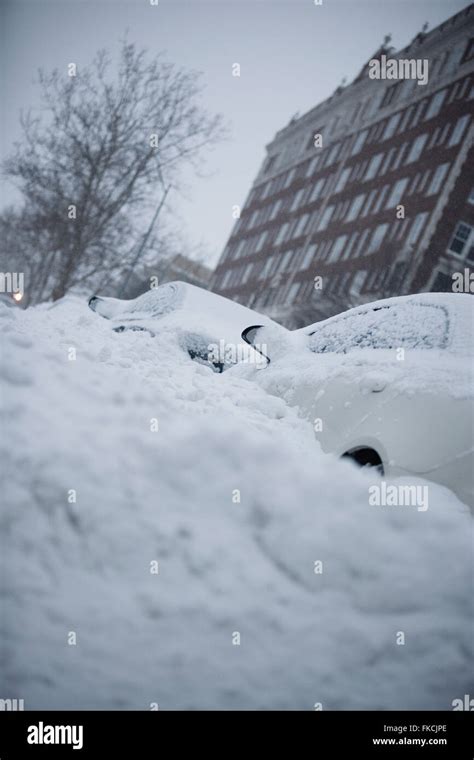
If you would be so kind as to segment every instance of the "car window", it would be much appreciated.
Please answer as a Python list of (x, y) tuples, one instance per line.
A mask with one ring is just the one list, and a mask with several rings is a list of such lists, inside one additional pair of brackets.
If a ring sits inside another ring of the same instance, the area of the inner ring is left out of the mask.
[(219, 352), (212, 351), (212, 346), (219, 346), (214, 342), (210, 338), (200, 334), (194, 333), (183, 333), (180, 337), (180, 341), (181, 348), (185, 350), (192, 360), (209, 367), (215, 372), (221, 373), (230, 367), (233, 362), (229, 361), (227, 357), (221, 356)]
[(309, 336), (309, 349), (316, 353), (334, 352), (343, 353), (359, 348), (391, 349), (400, 347), (422, 349), (446, 348), (448, 337), (448, 319), (446, 310), (441, 306), (411, 302), (392, 306), (381, 306), (340, 317), (318, 327)]

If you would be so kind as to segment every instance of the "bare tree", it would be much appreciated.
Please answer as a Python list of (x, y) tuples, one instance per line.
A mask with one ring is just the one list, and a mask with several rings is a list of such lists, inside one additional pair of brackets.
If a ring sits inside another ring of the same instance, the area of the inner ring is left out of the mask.
[(16, 226), (15, 259), (19, 255), (30, 280), (30, 303), (46, 298), (58, 299), (74, 286), (92, 285), (106, 276), (113, 278), (137, 262), (137, 249), (140, 259), (145, 257), (156, 237), (150, 229), (142, 246), (143, 232), (149, 228), (170, 189), (178, 189), (183, 167), (190, 163), (197, 169), (203, 150), (224, 134), (221, 116), (209, 116), (198, 104), (202, 89), (199, 73), (183, 70), (164, 60), (160, 54), (149, 60), (146, 52), (125, 41), (122, 45), (118, 67), (114, 73), (108, 52), (100, 51), (89, 68), (46, 74), (40, 70), (39, 81), (42, 91), (42, 116), (22, 115), (23, 139), (4, 163), (4, 173), (21, 191), (24, 205), (20, 211), (10, 209), (2, 213), (1, 226), (9, 230), (9, 245), (4, 244), (6, 256), (11, 255)]

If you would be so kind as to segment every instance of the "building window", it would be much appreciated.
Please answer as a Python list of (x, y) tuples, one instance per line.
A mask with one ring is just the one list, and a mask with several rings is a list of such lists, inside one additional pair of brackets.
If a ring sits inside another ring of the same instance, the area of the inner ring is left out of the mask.
[(395, 236), (397, 229), (398, 221), (400, 220), (395, 220), (390, 226), (389, 232), (387, 238), (388, 236), (388, 240), (392, 240)]
[(313, 202), (318, 199), (319, 196), (322, 190), (325, 180), (324, 178), (320, 178), (315, 184), (308, 200), (308, 202)]
[(368, 132), (367, 128), (357, 135), (354, 143), (352, 148), (351, 155), (355, 155), (360, 152), (367, 138)]
[(452, 89), (449, 100), (449, 102), (462, 99), (465, 97), (469, 89), (471, 82), (470, 77), (466, 77), (456, 83)]
[(340, 235), (335, 241), (328, 258), (328, 262), (334, 262), (338, 260), (343, 249), (347, 239), (347, 235)]
[(382, 242), (384, 238), (389, 225), (386, 223), (377, 226), (372, 235), (368, 250), (367, 251), (368, 254), (375, 252), (379, 249)]
[(436, 144), (438, 146), (440, 146), (444, 144), (451, 127), (451, 123), (446, 123), (443, 127), (440, 132), (438, 140)]
[(318, 231), (326, 229), (328, 225), (332, 215), (334, 209), (334, 205), (329, 205), (323, 212), (318, 224), (317, 229)]
[(405, 163), (408, 164), (412, 163), (418, 160), (423, 150), (428, 139), (428, 133), (424, 133), (424, 134), (417, 136), (412, 144), (408, 155)]
[(286, 237), (289, 227), (289, 223), (285, 222), (280, 228), (274, 241), (274, 245), (278, 245), (282, 242), (283, 242)]
[(293, 257), (293, 249), (289, 249), (291, 250), (286, 251), (281, 260), (280, 265), (278, 271), (282, 272), (286, 270), (291, 261)]
[(383, 187), (379, 193), (372, 210), (372, 214), (374, 214), (378, 212), (384, 202), (389, 189), (389, 185), (387, 184), (383, 186)]
[(232, 272), (232, 270), (228, 270), (224, 275), (222, 279), (220, 287), (224, 290), (230, 278), (230, 276)]
[(354, 249), (354, 256), (364, 255), (365, 251), (365, 247), (370, 231), (369, 229), (365, 229), (359, 237), (357, 245)]
[(421, 177), (421, 173), (419, 171), (413, 178), (412, 182), (410, 186), (407, 194), (411, 195), (412, 194), (416, 191), (417, 185)]
[(355, 181), (356, 178), (358, 174), (360, 165), (361, 164), (357, 163), (352, 166), (352, 170), (349, 178), (351, 182)]
[(385, 92), (380, 105), (380, 108), (383, 108), (394, 103), (398, 97), (402, 88), (403, 82), (399, 82), (390, 86), (389, 86)]
[(299, 206), (303, 196), (306, 188), (300, 188), (296, 193), (290, 206), (289, 211), (293, 211), (299, 207), (297, 206)]
[(244, 254), (248, 241), (247, 239), (242, 239), (238, 244), (236, 248), (234, 253), (233, 258), (236, 259), (240, 258)]
[(411, 223), (411, 217), (407, 217), (401, 220), (397, 220), (397, 224), (398, 226), (396, 235), (394, 235), (393, 239), (399, 241), (400, 241), (404, 238), (407, 231)]
[(474, 57), (474, 38), (470, 38), (470, 39), (467, 44), (466, 48), (461, 60), (461, 63), (465, 63), (473, 59)]
[(380, 123), (379, 121), (378, 123), (374, 124), (369, 128), (368, 141), (369, 143), (375, 141), (376, 135), (377, 130)]
[(324, 193), (327, 197), (328, 196), (332, 194), (332, 186), (334, 183), (334, 179), (336, 175), (336, 172), (333, 172), (326, 177), (326, 179), (324, 187)]
[(284, 183), (285, 188), (289, 186), (292, 182), (294, 178), (297, 169), (293, 168), (287, 173)]
[(386, 208), (392, 208), (397, 205), (400, 201), (407, 186), (409, 180), (408, 176), (397, 181), (393, 187), (386, 204)]
[(427, 184), (429, 178), (431, 174), (431, 169), (427, 169), (429, 170), (426, 170), (422, 177), (422, 178), (417, 190), (420, 194), (424, 190)]
[(460, 256), (466, 254), (467, 251), (471, 257), (472, 256), (473, 232), (474, 228), (466, 223), (460, 222), (456, 228), (448, 249), (451, 252)]
[(407, 126), (411, 118), (414, 111), (415, 107), (414, 105), (410, 105), (403, 113), (403, 115), (402, 120), (399, 127), (399, 132), (403, 132)]
[(399, 166), (400, 165), (406, 150), (408, 143), (406, 142), (402, 144), (402, 145), (399, 149), (394, 162), (391, 168), (392, 171), (396, 170)]
[(336, 160), (338, 153), (340, 149), (340, 144), (338, 143), (332, 147), (327, 155), (327, 158), (324, 167), (330, 166)]
[(369, 162), (370, 161), (366, 160), (360, 163), (360, 169), (356, 177), (362, 181), (369, 164)]
[(293, 283), (290, 288), (288, 293), (287, 298), (288, 303), (293, 303), (296, 299), (301, 284), (302, 283), (298, 282), (297, 283)]
[(470, 114), (466, 114), (459, 118), (456, 123), (454, 129), (448, 142), (448, 148), (458, 144), (460, 142), (463, 135), (466, 127), (470, 119)]
[(344, 204), (342, 201), (335, 204), (335, 208), (333, 216), (333, 221), (335, 221), (340, 218), (342, 210), (344, 206)]
[(311, 176), (315, 171), (319, 163), (320, 159), (320, 155), (317, 155), (309, 162), (308, 167), (306, 172), (306, 176)]
[(317, 244), (313, 243), (308, 248), (301, 263), (301, 269), (307, 269), (312, 263), (316, 254), (317, 248), (318, 248)]
[(350, 199), (346, 199), (343, 203), (340, 204), (341, 209), (340, 210), (339, 218), (342, 219), (344, 218), (347, 212), (350, 205)]
[(447, 93), (447, 89), (443, 89), (435, 93), (432, 97), (430, 101), (426, 112), (424, 118), (426, 120), (433, 118), (438, 115), (445, 100)]
[(350, 166), (347, 168), (343, 169), (339, 177), (336, 185), (334, 189), (334, 194), (342, 191), (346, 185), (352, 170)]
[(264, 231), (259, 235), (257, 243), (255, 250), (255, 252), (259, 252), (262, 248), (268, 236), (268, 231)]
[(354, 277), (350, 287), (350, 293), (357, 296), (361, 293), (366, 278), (367, 272), (364, 270), (359, 270)]
[(293, 231), (292, 236), (293, 238), (298, 237), (303, 234), (304, 230), (309, 218), (309, 214), (303, 214), (299, 219)]
[(340, 208), (340, 212), (338, 218), (342, 220), (344, 219), (347, 213), (350, 206), (351, 201), (352, 200), (348, 199), (339, 204)]
[(301, 263), (304, 257), (304, 249), (305, 248), (301, 247), (296, 250), (293, 263), (293, 267), (296, 271), (297, 270), (301, 269)]
[(248, 223), (247, 225), (247, 229), (250, 229), (255, 226), (256, 223), (258, 218), (259, 213), (258, 209), (257, 211), (254, 211), (250, 218)]
[(453, 282), (452, 277), (442, 272), (438, 271), (438, 272), (431, 288), (431, 292), (452, 292), (452, 288)]
[(278, 265), (278, 254), (273, 254), (266, 262), (261, 274), (261, 279), (268, 279), (274, 274), (276, 269)]
[(356, 219), (359, 213), (363, 203), (366, 197), (366, 194), (359, 194), (353, 200), (350, 208), (346, 218), (346, 222), (352, 221)]
[(365, 180), (369, 180), (375, 177), (380, 167), (383, 157), (384, 153), (378, 153), (372, 157), (369, 163), (365, 176)]
[(435, 171), (432, 178), (431, 182), (427, 190), (426, 195), (432, 195), (438, 193), (445, 178), (449, 168), (449, 163), (445, 163), (438, 166)]
[(437, 126), (433, 133), (432, 131), (431, 137), (427, 146), (427, 150), (433, 148), (436, 144), (440, 134), (441, 128)]
[(360, 217), (364, 217), (368, 215), (370, 211), (371, 207), (371, 206), (379, 191), (375, 188), (369, 193), (368, 197)]
[(242, 279), (242, 284), (245, 284), (248, 280), (250, 276), (251, 270), (252, 270), (254, 265), (253, 263), (250, 263), (245, 267)]
[(416, 216), (414, 220), (410, 231), (406, 241), (407, 244), (414, 245), (418, 240), (422, 229), (428, 216), (429, 216), (428, 212), (422, 212)]
[(391, 163), (396, 151), (396, 148), (392, 147), (393, 148), (390, 148), (386, 155), (386, 157), (380, 172), (381, 175), (385, 174), (389, 169)]
[[(412, 123), (411, 121), (410, 128), (412, 128), (417, 125), (420, 120), (423, 111), (427, 102), (426, 98), (418, 103), (417, 107), (413, 116)], [(414, 84), (416, 84), (416, 80), (414, 80)]]
[(347, 242), (344, 247), (344, 249), (342, 255), (342, 259), (345, 260), (349, 257), (352, 249), (358, 238), (359, 233), (358, 232), (354, 232), (349, 238)]
[(272, 220), (276, 217), (282, 205), (282, 201), (283, 200), (279, 199), (272, 205), (272, 208), (269, 219)]
[(400, 121), (401, 116), (401, 112), (398, 112), (390, 117), (385, 128), (382, 139), (384, 140), (388, 139), (393, 136), (395, 132)]
[(324, 260), (328, 247), (329, 240), (324, 240), (323, 242), (319, 244), (319, 252), (318, 257), (320, 260)]
[(471, 189), (471, 190), (468, 197), (468, 203), (470, 204), (474, 204), (474, 185)]

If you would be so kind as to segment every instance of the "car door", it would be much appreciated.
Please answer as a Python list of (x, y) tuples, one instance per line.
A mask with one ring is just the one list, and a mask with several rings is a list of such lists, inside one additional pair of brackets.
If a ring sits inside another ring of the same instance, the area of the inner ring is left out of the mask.
[(300, 414), (311, 422), (316, 436), (324, 451), (341, 455), (359, 445), (372, 446), (384, 460), (387, 455), (382, 441), (383, 435), (383, 421), (386, 416), (385, 407), (394, 395), (394, 385), (379, 355), (376, 362), (369, 351), (363, 357), (360, 351), (355, 350), (346, 354), (335, 353), (331, 356), (315, 356), (314, 360), (319, 366), (313, 380), (308, 377), (301, 382), (295, 383), (290, 402), (298, 407)]

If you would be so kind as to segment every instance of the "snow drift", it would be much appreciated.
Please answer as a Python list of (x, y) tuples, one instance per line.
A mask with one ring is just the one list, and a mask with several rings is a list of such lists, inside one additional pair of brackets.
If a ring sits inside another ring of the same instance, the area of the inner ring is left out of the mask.
[(114, 333), (109, 324), (77, 300), (67, 299), (52, 308), (43, 306), (23, 312), (0, 307), (2, 339), (1, 394), (5, 424), (1, 440), (3, 503), (1, 515), (3, 659), (0, 696), (25, 699), (25, 709), (148, 709), (156, 703), (160, 709), (314, 709), (315, 704), (325, 709), (451, 709), (451, 701), (470, 691), (472, 604), (471, 515), (448, 490), (430, 484), (430, 510), (368, 506), (368, 488), (375, 476), (319, 452), (311, 427), (283, 402), (232, 372), (219, 375), (189, 360), (166, 334)]

